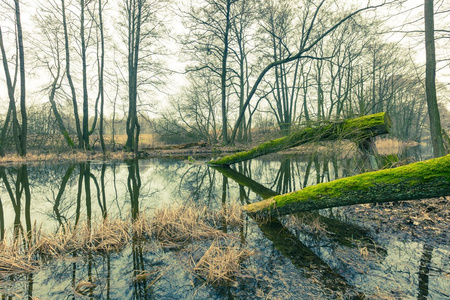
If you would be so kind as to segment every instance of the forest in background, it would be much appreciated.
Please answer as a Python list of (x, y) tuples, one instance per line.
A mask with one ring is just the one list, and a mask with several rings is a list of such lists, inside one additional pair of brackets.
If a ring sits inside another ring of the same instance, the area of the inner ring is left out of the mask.
[[(44, 149), (46, 141), (53, 140), (52, 147), (90, 149), (97, 144), (105, 152), (115, 140), (105, 136), (126, 135), (125, 150), (138, 151), (140, 133), (155, 133), (165, 143), (183, 143), (200, 140), (222, 145), (251, 142), (257, 132), (275, 131), (285, 135), (299, 126), (386, 111), (393, 120), (392, 135), (402, 140), (420, 141), (429, 136), (425, 80), (423, 1), (333, 1), (303, 0), (295, 3), (287, 0), (206, 0), (177, 2), (154, 0), (78, 0), (12, 1), (2, 0), (1, 29), (2, 71), (0, 75), (0, 154), (13, 151), (26, 154), (26, 149)], [(450, 35), (448, 25), (450, 6), (444, 1), (434, 1), (434, 7), (437, 71), (446, 74), (449, 68), (448, 46)], [(444, 129), (448, 129), (448, 83), (444, 76), (436, 87)]]

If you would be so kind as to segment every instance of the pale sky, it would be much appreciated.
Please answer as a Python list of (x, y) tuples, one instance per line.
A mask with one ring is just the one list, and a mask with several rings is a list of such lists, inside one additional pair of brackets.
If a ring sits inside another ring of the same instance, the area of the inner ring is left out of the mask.
[[(407, 0), (403, 5), (400, 14), (397, 8), (386, 9), (384, 8), (376, 12), (378, 16), (387, 14), (396, 16), (388, 18), (387, 24), (394, 27), (398, 30), (423, 30), (422, 25), (416, 23), (403, 27), (400, 25), (419, 19), (423, 14), (423, 0)], [(424, 47), (422, 42), (423, 38), (421, 34), (417, 36), (401, 34), (391, 35), (391, 38), (396, 39), (402, 38), (402, 43), (408, 46), (414, 46), (417, 52), (416, 57), (417, 61), (423, 63), (425, 55), (423, 51)], [(41, 1), (37, 0), (25, 0), (21, 2), (23, 28), (25, 32), (32, 30), (33, 26), (31, 19), (31, 15), (35, 13), (37, 5), (35, 4)], [(437, 41), (436, 49), (438, 58), (450, 58), (450, 54), (449, 39), (445, 40)], [(169, 79), (167, 90), (175, 92), (181, 88), (185, 82), (183, 75), (177, 74)], [(42, 76), (37, 76), (37, 78), (27, 78), (27, 84), (30, 95), (42, 85)], [(438, 70), (437, 79), (442, 82), (450, 83), (450, 68), (447, 62), (447, 66), (442, 69)], [(1, 68), (0, 73), (1, 82), (0, 83), (0, 98), (4, 104), (7, 96), (5, 83), (3, 82), (4, 74)], [(181, 71), (183, 70), (183, 65), (177, 62), (176, 58), (169, 58), (167, 61), (170, 66)], [(443, 16), (436, 16), (436, 29), (448, 29), (449, 25), (442, 28)], [(4, 31), (9, 24), (0, 13), (0, 24)], [(449, 6), (444, 0), (437, 0), (435, 6), (436, 10), (443, 4)], [(367, 3), (367, 0), (355, 0), (355, 3)], [(174, 27), (181, 27), (180, 23), (176, 22)], [(447, 23), (450, 23), (450, 17), (447, 13)], [(372, 4), (380, 1), (368, 1)], [(165, 98), (167, 95), (161, 95), (160, 98)], [(439, 64), (438, 68), (443, 66), (443, 64)], [(0, 103), (0, 109), (4, 106)], [(111, 3), (117, 0), (110, 0)], [(444, 41), (447, 45), (442, 45)], [(44, 96), (43, 101), (47, 101)], [(163, 99), (163, 103), (168, 101)], [(6, 1), (12, 2), (11, 0)]]

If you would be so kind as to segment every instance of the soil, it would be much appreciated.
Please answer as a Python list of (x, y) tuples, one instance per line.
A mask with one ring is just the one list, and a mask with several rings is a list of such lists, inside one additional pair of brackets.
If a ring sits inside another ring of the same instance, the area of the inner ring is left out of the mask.
[(377, 233), (384, 233), (388, 236), (398, 236), (407, 240), (422, 242), (431, 246), (439, 246), (446, 245), (450, 246), (450, 196), (437, 198), (399, 202), (393, 203), (371, 204), (354, 205), (342, 208), (345, 215), (350, 216), (352, 220), (367, 228), (371, 228)]

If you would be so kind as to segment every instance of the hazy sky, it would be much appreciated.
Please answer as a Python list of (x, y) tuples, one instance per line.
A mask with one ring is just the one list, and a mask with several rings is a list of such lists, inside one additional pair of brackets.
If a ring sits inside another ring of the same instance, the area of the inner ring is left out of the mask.
[[(376, 12), (377, 17), (387, 16), (387, 24), (400, 31), (416, 30), (418, 31), (423, 30), (423, 26), (420, 20), (423, 14), (423, 0), (407, 0), (400, 9), (399, 6), (382, 8)], [(405, 45), (409, 47), (413, 47), (417, 53), (415, 58), (418, 62), (423, 63), (425, 58), (423, 40), (423, 34), (419, 33), (413, 34), (398, 33), (390, 35), (389, 39), (396, 40), (400, 40)], [(42, 2), (38, 0), (22, 0), (21, 4), (24, 32), (33, 30), (33, 24), (31, 20), (31, 16), (36, 13), (37, 3)], [(449, 38), (437, 41), (437, 59), (450, 58)], [(176, 92), (184, 84), (183, 76), (179, 74), (169, 78), (169, 87), (166, 89)], [(450, 81), (450, 67), (446, 64), (440, 63), (437, 67), (445, 67), (439, 70), (437, 76), (438, 80), (449, 83)], [(442, 28), (448, 29), (450, 21), (450, 14), (445, 15), (436, 15), (436, 29)], [(30, 90), (37, 90), (41, 84), (42, 80), (42, 75), (35, 78), (28, 78), (27, 84)], [(182, 71), (183, 65), (176, 62), (176, 58), (169, 58), (168, 62), (173, 68), (178, 67), (178, 71)], [(9, 25), (5, 18), (6, 10), (0, 14), (0, 24), (3, 30)], [(442, 9), (442, 5), (450, 6), (447, 2), (449, 0), (439, 0), (434, 2), (436, 10)], [(0, 99), (6, 99), (6, 87), (4, 82), (0, 82)], [(370, 1), (364, 0), (354, 0), (354, 3), (359, 3), (360, 7), (369, 2), (372, 4), (380, 2), (382, 0), (374, 0)], [(0, 70), (0, 79), (3, 81), (4, 75), (3, 70)], [(110, 0), (109, 3), (112, 8), (112, 3), (120, 0)], [(179, 27), (181, 23), (177, 22), (173, 26)], [(442, 27), (447, 16), (446, 26)], [(6, 2), (12, 3), (12, 0), (6, 0)], [(410, 23), (415, 20), (420, 22)], [(186, 0), (184, 2), (194, 1), (192, 0)], [(410, 25), (401, 26), (406, 23)], [(160, 97), (167, 97), (165, 94)], [(446, 46), (441, 44), (447, 43)], [(0, 109), (2, 108), (0, 103)]]

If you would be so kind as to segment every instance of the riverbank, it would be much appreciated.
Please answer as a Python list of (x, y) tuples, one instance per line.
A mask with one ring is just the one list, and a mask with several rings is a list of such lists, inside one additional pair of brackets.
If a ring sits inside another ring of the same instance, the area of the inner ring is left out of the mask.
[[(245, 151), (254, 147), (258, 143), (237, 144), (233, 146), (211, 145), (201, 142), (182, 145), (167, 145), (159, 144), (154, 147), (145, 146), (136, 154), (122, 150), (108, 151), (104, 154), (99, 150), (86, 151), (76, 150), (72, 150), (64, 152), (46, 153), (42, 153), (38, 151), (32, 151), (24, 157), (18, 155), (14, 153), (10, 153), (0, 158), (0, 165), (38, 164), (43, 163), (77, 162), (88, 161), (100, 161), (109, 160), (114, 161), (138, 158), (158, 158), (162, 157), (187, 159), (188, 157), (201, 158), (206, 158), (217, 157), (236, 152)], [(279, 152), (279, 154), (286, 155), (298, 154), (307, 155), (314, 153), (327, 154), (339, 153), (343, 156), (353, 155), (357, 152), (357, 148), (354, 143), (347, 141), (339, 141), (335, 142), (327, 142), (315, 143), (304, 145)], [(411, 142), (404, 142), (394, 139), (377, 139), (376, 144), (377, 151), (381, 155), (397, 154), (407, 147), (416, 147), (419, 143)]]

